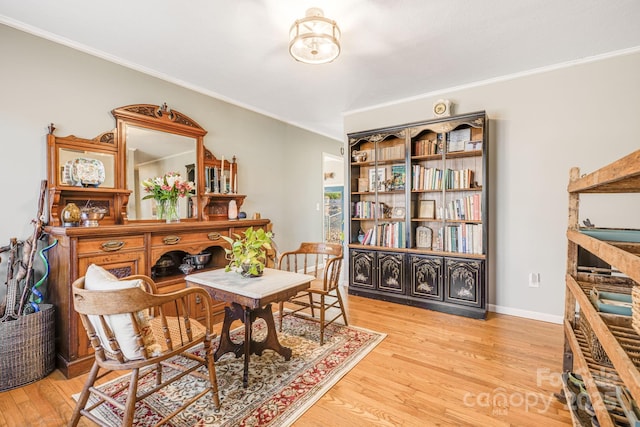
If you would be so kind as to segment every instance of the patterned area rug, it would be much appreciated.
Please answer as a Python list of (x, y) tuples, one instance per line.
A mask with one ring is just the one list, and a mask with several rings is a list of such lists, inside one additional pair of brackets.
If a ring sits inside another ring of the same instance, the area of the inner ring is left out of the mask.
[[(170, 426), (178, 427), (239, 426), (286, 426), (291, 424), (380, 342), (386, 335), (351, 326), (331, 325), (325, 330), (325, 344), (319, 347), (319, 327), (316, 323), (288, 316), (284, 319), (283, 332), (278, 334), (281, 344), (292, 349), (292, 358), (286, 362), (282, 356), (270, 350), (265, 351), (262, 356), (251, 355), (250, 364), (249, 385), (246, 389), (242, 387), (243, 357), (236, 359), (232, 353), (228, 353), (215, 362), (221, 403), (220, 412), (214, 410), (210, 394), (206, 395), (171, 420)], [(205, 381), (193, 376), (187, 376), (137, 404), (134, 426), (146, 426), (155, 424), (176, 407), (205, 387)], [(102, 405), (96, 410), (101, 418), (114, 425), (118, 425), (121, 414), (112, 406)], [(260, 342), (266, 335), (266, 325), (260, 320), (253, 325), (253, 336)], [(100, 386), (104, 389), (115, 390), (129, 381), (125, 376)], [(140, 383), (139, 393), (154, 384), (155, 376), (153, 370)], [(243, 342), (244, 334), (242, 327), (232, 331), (233, 342)], [(189, 364), (183, 357), (175, 362)], [(165, 378), (171, 371), (166, 369)]]

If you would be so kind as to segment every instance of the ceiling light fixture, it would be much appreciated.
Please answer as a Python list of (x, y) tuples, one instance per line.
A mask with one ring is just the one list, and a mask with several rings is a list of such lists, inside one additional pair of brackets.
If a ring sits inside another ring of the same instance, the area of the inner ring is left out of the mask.
[(311, 8), (306, 11), (306, 17), (295, 21), (290, 30), (290, 35), (289, 52), (296, 60), (304, 63), (315, 64), (327, 63), (336, 59), (340, 53), (340, 41), (341, 33), (335, 21), (326, 18), (320, 8)]

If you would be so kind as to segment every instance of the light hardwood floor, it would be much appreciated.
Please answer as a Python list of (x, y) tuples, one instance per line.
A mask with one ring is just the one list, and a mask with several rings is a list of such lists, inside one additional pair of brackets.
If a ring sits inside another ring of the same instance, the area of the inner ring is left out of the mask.
[[(391, 303), (350, 296), (347, 301), (350, 324), (388, 334), (385, 339), (296, 422), (295, 426), (556, 426), (572, 425), (567, 408), (552, 396), (559, 391), (563, 342), (562, 329), (559, 325), (491, 313), (486, 321), (469, 319)], [(81, 390), (85, 375), (67, 381), (57, 370), (37, 383), (0, 394), (0, 426), (64, 426), (73, 409), (74, 402), (70, 396)], [(81, 426), (94, 425), (82, 418)]]

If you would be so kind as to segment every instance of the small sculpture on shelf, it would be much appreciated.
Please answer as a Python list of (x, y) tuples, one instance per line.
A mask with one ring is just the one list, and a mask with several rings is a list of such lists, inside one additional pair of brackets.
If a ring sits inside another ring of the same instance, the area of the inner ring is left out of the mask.
[(195, 266), (189, 263), (185, 262), (179, 266), (179, 268), (182, 272), (183, 273), (187, 275), (191, 273), (195, 268)]
[(354, 162), (365, 162), (367, 159), (367, 152), (365, 151), (361, 151), (353, 150), (352, 153), (352, 158)]

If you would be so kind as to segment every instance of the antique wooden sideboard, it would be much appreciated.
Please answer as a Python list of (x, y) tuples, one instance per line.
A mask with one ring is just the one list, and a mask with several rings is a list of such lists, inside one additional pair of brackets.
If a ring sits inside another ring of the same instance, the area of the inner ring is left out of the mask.
[[(56, 340), (57, 366), (68, 378), (87, 372), (93, 362), (93, 353), (85, 331), (73, 306), (70, 284), (85, 273), (89, 265), (93, 263), (102, 266), (120, 278), (133, 274), (143, 274), (153, 277), (161, 293), (171, 292), (185, 287), (184, 274), (176, 268), (184, 256), (204, 252), (211, 253), (211, 258), (204, 268), (223, 267), (226, 263), (223, 247), (227, 244), (220, 236), (231, 236), (235, 233), (240, 233), (250, 226), (269, 228), (269, 219), (254, 220), (181, 222), (176, 224), (154, 223), (102, 226), (96, 227), (47, 227), (50, 238), (59, 240), (57, 246), (49, 252), (51, 271), (48, 299), (56, 307)], [(223, 321), (224, 303), (214, 303), (214, 322)], [(201, 317), (201, 301), (193, 300), (190, 307), (192, 317)], [(162, 259), (172, 261), (174, 267), (159, 273), (157, 264)]]
[[(48, 252), (51, 273), (48, 281), (47, 298), (56, 308), (56, 364), (66, 377), (73, 377), (88, 371), (93, 362), (93, 353), (83, 326), (73, 307), (71, 283), (84, 274), (91, 263), (103, 266), (119, 278), (134, 274), (148, 275), (156, 281), (160, 293), (171, 292), (185, 287), (185, 274), (179, 267), (193, 256), (205, 254), (205, 260), (196, 271), (222, 267), (227, 264), (224, 248), (229, 246), (222, 237), (241, 233), (249, 227), (271, 229), (271, 222), (267, 219), (229, 219), (228, 202), (235, 201), (239, 211), (246, 196), (238, 193), (238, 165), (234, 158), (230, 161), (218, 159), (204, 147), (203, 137), (207, 132), (186, 115), (163, 106), (140, 104), (118, 108), (112, 111), (117, 123), (116, 128), (93, 139), (85, 139), (74, 136), (59, 137), (54, 135), (54, 126), (50, 126), (48, 138), (48, 192), (49, 222), (44, 229), (52, 243), (56, 239), (58, 244)], [(184, 178), (196, 182), (193, 194), (182, 201), (181, 222), (171, 223), (157, 218), (153, 200), (145, 200), (141, 184), (144, 179), (170, 171), (179, 172)], [(89, 206), (106, 213), (97, 226), (65, 226), (63, 210), (71, 202), (81, 208)], [(201, 317), (202, 303), (195, 298), (188, 307), (194, 317)], [(214, 321), (221, 321), (224, 313), (224, 303), (213, 303)]]

